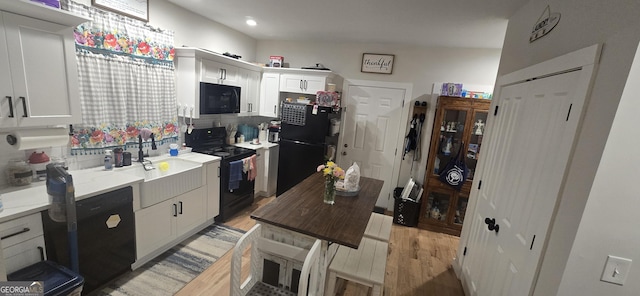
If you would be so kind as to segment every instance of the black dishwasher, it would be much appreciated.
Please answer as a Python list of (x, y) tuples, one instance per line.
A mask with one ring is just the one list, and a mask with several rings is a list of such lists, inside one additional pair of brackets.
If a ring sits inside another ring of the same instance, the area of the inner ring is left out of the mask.
[[(76, 203), (79, 262), (80, 273), (85, 279), (82, 296), (91, 292), (131, 269), (131, 265), (135, 260), (135, 228), (133, 208), (132, 204), (133, 198), (132, 187), (123, 188), (81, 200)], [(48, 259), (69, 267), (69, 259), (67, 237), (67, 224), (53, 221), (49, 216), (48, 211), (42, 211), (44, 235)]]

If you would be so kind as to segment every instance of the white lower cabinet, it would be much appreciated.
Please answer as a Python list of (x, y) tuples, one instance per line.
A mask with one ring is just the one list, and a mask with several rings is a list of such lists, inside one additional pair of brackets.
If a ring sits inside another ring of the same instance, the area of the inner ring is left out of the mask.
[(214, 162), (216, 163), (207, 164), (205, 177), (207, 186), (207, 219), (210, 220), (219, 215), (220, 211), (220, 162)]
[(45, 259), (45, 246), (44, 237), (41, 235), (34, 238), (9, 247), (3, 248), (3, 253), (6, 273), (9, 274), (23, 268), (41, 261)]
[(276, 192), (278, 171), (279, 155), (279, 147), (277, 144), (276, 146), (270, 147), (267, 152), (265, 156), (265, 163), (267, 164), (265, 167), (265, 176), (266, 190), (267, 196), (273, 196)]
[(198, 226), (206, 222), (206, 187), (203, 186), (189, 192), (154, 205), (140, 210), (135, 213), (136, 223), (136, 242), (137, 256), (138, 260), (156, 251), (168, 249), (167, 245), (171, 243), (185, 234), (189, 233)]
[(46, 254), (41, 214), (37, 213), (4, 222), (0, 224), (0, 243), (2, 246), (2, 253), (4, 262), (4, 266), (0, 271), (0, 279), (8, 274), (25, 267), (46, 259)]
[(258, 168), (254, 191), (257, 196), (271, 196), (275, 194), (276, 190), (278, 169), (279, 151), (279, 146), (276, 145), (268, 148), (263, 148), (256, 150), (256, 161)]
[(257, 172), (255, 182), (254, 191), (255, 195), (262, 195), (266, 194), (266, 190), (265, 169), (266, 165), (265, 160), (265, 151), (269, 151), (265, 148), (256, 150), (256, 158)]

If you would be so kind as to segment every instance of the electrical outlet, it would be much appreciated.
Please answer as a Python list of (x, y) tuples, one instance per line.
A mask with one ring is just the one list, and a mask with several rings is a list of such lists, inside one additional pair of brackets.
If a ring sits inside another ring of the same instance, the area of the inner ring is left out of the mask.
[(631, 259), (623, 258), (610, 255), (607, 258), (601, 279), (603, 281), (620, 285), (623, 285), (626, 279), (629, 272), (632, 261)]

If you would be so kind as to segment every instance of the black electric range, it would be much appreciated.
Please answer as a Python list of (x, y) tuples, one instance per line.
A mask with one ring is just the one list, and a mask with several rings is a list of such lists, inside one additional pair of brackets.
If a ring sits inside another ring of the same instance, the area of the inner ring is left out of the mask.
[(254, 199), (254, 189), (255, 185), (253, 180), (249, 181), (247, 173), (243, 173), (243, 177), (239, 184), (233, 185), (233, 182), (229, 182), (230, 177), (231, 163), (244, 160), (256, 154), (255, 150), (243, 148), (225, 144), (226, 137), (226, 131), (224, 127), (212, 127), (214, 128), (193, 129), (191, 133), (185, 133), (185, 144), (191, 148), (193, 152), (201, 153), (221, 157), (222, 159), (220, 165), (220, 213), (214, 220), (218, 222), (223, 222), (232, 216), (253, 203)]

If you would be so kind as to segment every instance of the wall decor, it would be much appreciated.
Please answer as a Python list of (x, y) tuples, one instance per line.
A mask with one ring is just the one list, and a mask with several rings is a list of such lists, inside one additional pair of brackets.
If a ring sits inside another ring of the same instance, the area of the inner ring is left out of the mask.
[(548, 4), (540, 17), (534, 25), (529, 39), (531, 43), (547, 34), (552, 31), (559, 22), (561, 15), (560, 13), (551, 13), (549, 4)]
[(361, 69), (361, 72), (371, 73), (392, 74), (393, 65), (394, 61), (394, 55), (388, 54), (363, 53)]
[(147, 2), (150, 0), (92, 0), (92, 5), (97, 7), (115, 12), (124, 15), (143, 21), (148, 22), (149, 3)]

